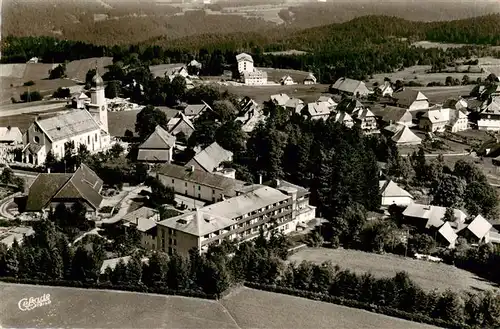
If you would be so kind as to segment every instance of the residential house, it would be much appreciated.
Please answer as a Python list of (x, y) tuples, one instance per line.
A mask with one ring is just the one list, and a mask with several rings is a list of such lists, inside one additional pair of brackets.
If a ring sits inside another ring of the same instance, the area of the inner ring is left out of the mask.
[(480, 114), (480, 118), (478, 121), (478, 129), (483, 130), (500, 131), (500, 98), (494, 98), (485, 108)]
[(392, 96), (395, 100), (397, 106), (405, 108), (409, 110), (409, 111), (426, 110), (429, 108), (429, 100), (424, 94), (419, 91), (407, 88), (404, 88), (402, 91), (394, 92)]
[(242, 82), (246, 85), (265, 85), (268, 83), (268, 79), (267, 72), (258, 70), (255, 70), (251, 72), (245, 71), (241, 73), (242, 78)]
[(467, 116), (460, 110), (453, 109), (447, 108), (431, 108), (420, 118), (419, 127), (424, 130), (431, 132), (442, 132), (446, 130), (450, 130), (452, 132), (463, 131), (468, 128), (468, 120)]
[(287, 75), (283, 76), (280, 80), (280, 84), (283, 85), (291, 85), (295, 84), (294, 80), (293, 79), (290, 75)]
[(82, 92), (73, 96), (71, 102), (72, 100), (72, 107), (76, 109), (85, 109), (90, 102), (92, 100), (83, 92)]
[(195, 120), (196, 119), (202, 115), (207, 111), (213, 111), (212, 109), (206, 102), (202, 101), (202, 104), (190, 104), (185, 107), (183, 111), (184, 115), (189, 119), (191, 120)]
[(284, 106), (287, 111), (291, 114), (295, 113), (300, 114), (302, 110), (305, 106), (304, 101), (298, 98), (289, 98), (286, 102)]
[(172, 135), (177, 137), (181, 133), (187, 140), (191, 135), (195, 129), (194, 125), (189, 118), (188, 118), (181, 112), (180, 112), (168, 121), (167, 126), (168, 132)]
[(382, 180), (378, 182), (381, 195), (381, 207), (387, 207), (393, 205), (402, 206), (406, 206), (414, 202), (413, 196), (408, 192), (402, 188), (397, 185), (396, 183), (391, 180)]
[(451, 222), (446, 222), (437, 230), (436, 239), (438, 243), (444, 245), (448, 248), (455, 248), (456, 242), (458, 236), (455, 231), (455, 230), (450, 223)]
[(20, 245), (22, 244), (24, 239), (34, 234), (35, 232), (32, 227), (19, 226), (21, 227), (10, 227), (0, 228), (0, 244), (4, 244), (10, 250), (15, 240)]
[(317, 83), (317, 79), (315, 77), (312, 73), (309, 73), (307, 77), (303, 80), (303, 84), (308, 85), (315, 84)]
[(350, 96), (359, 97), (364, 97), (368, 96), (371, 92), (366, 86), (364, 82), (343, 77), (338, 79), (330, 88), (332, 93), (341, 94), (345, 94)]
[(270, 100), (274, 105), (285, 107), (290, 98), (287, 94), (281, 93), (279, 94), (272, 95), (270, 96)]
[(205, 252), (211, 244), (220, 244), (224, 239), (235, 240), (239, 242), (247, 241), (258, 237), (261, 229), (267, 232), (271, 229), (276, 229), (286, 234), (296, 230), (299, 220), (294, 215), (297, 204), (297, 189), (290, 188), (280, 190), (265, 186), (261, 186), (241, 195), (178, 216), (166, 219), (158, 223), (158, 249), (171, 253), (175, 252), (186, 257), (193, 247), (201, 252)]
[(146, 249), (152, 250), (156, 250), (157, 232), (157, 224), (160, 220), (160, 216), (158, 211), (154, 209), (147, 207), (142, 207), (125, 215), (121, 220), (124, 226), (129, 227), (134, 227), (140, 232), (141, 238), (141, 246)]
[(457, 110), (461, 110), (465, 112), (467, 112), (468, 106), (468, 101), (465, 99), (461, 97), (459, 99), (451, 98), (448, 99), (444, 102), (443, 107), (446, 108), (453, 108)]
[(332, 110), (330, 108), (328, 103), (326, 102), (314, 102), (312, 103), (308, 103), (306, 107), (303, 108), (302, 113), (303, 114), (312, 120), (316, 120), (321, 119), (327, 120), (329, 117)]
[(75, 173), (43, 173), (39, 174), (29, 188), (28, 194), (26, 198), (26, 205), (24, 211), (29, 212), (45, 212), (50, 209), (55, 209), (58, 204), (63, 203), (68, 206), (72, 205), (79, 202), (85, 206), (87, 210), (87, 214), (96, 215), (102, 200), (101, 191), (104, 182), (97, 175), (97, 174), (84, 164), (81, 164)]
[[(443, 219), (446, 211), (445, 207), (413, 203), (408, 205), (403, 214), (407, 221), (413, 225), (418, 227), (427, 229), (434, 228), (436, 229), (442, 226), (444, 223)], [(465, 223), (467, 216), (462, 210), (457, 209), (453, 209), (455, 219), (457, 223)]]
[(353, 112), (352, 116), (356, 122), (360, 125), (361, 129), (368, 132), (377, 130), (377, 123), (375, 115), (367, 108), (363, 109), (360, 109)]
[(411, 113), (407, 109), (398, 107), (389, 106), (381, 105), (383, 106), (376, 105), (370, 108), (370, 109), (381, 122), (381, 123), (385, 125), (398, 124), (405, 125), (410, 127), (414, 125), (412, 121), (413, 117)]
[(396, 124), (397, 125), (393, 125), (386, 127), (386, 128), (395, 126), (395, 130), (393, 135), (390, 139), (398, 146), (403, 146), (420, 145), (422, 140), (407, 126), (406, 125)]
[(241, 123), (241, 128), (244, 132), (249, 133), (256, 127), (258, 123), (265, 120), (265, 117), (262, 110), (258, 104), (254, 100), (249, 98), (250, 97), (246, 97), (240, 102), (239, 109), (238, 117), (234, 120)]
[(254, 62), (252, 56), (246, 53), (241, 53), (236, 56), (238, 71), (241, 75), (244, 72), (253, 72), (254, 70)]
[(235, 189), (244, 185), (245, 182), (226, 177), (215, 173), (210, 173), (204, 170), (195, 169), (193, 166), (189, 168), (172, 164), (163, 164), (162, 166), (153, 170), (151, 174), (159, 177), (163, 184), (174, 189), (175, 193), (184, 195), (193, 198), (210, 202), (216, 202), (236, 195)]
[(217, 171), (223, 168), (222, 163), (225, 162), (231, 162), (233, 159), (233, 152), (226, 150), (220, 146), (217, 142), (214, 142), (208, 146), (195, 155), (191, 160), (186, 163), (186, 167), (194, 166), (195, 169), (204, 171), (210, 173)]
[(344, 125), (348, 128), (352, 128), (354, 125), (354, 121), (350, 115), (347, 112), (343, 111), (337, 111), (333, 116), (333, 120), (338, 123), (340, 123)]
[(482, 242), (487, 243), (490, 241), (490, 232), (493, 226), (481, 215), (477, 215), (468, 225), (458, 232), (458, 235), (464, 237), (469, 241), (474, 243), (478, 243)]
[(23, 135), (18, 127), (13, 127), (7, 126), (9, 127), (0, 127), (0, 163), (13, 162), (16, 154), (12, 153), (17, 149), (21, 148), (22, 151), (23, 143)]
[(385, 81), (383, 85), (380, 85), (375, 88), (378, 89), (380, 93), (383, 97), (392, 97), (394, 90), (390, 82), (386, 81)]
[(97, 72), (92, 81), (91, 98), (91, 102), (88, 106), (88, 110), (80, 110), (76, 109), (69, 112), (45, 119), (35, 120), (28, 129), (23, 137), (24, 148), (23, 151), (23, 162), (39, 166), (44, 164), (46, 156), (50, 150), (56, 158), (60, 159), (64, 156), (65, 150), (65, 144), (72, 141), (77, 149), (82, 144), (92, 153), (106, 150), (110, 145), (110, 136), (108, 132), (107, 103), (104, 94), (104, 82)]
[(181, 64), (180, 66), (172, 67), (168, 68), (165, 72), (164, 75), (170, 79), (171, 82), (175, 77), (180, 76), (186, 79), (187, 77), (188, 79), (189, 74), (186, 66)]
[(327, 102), (329, 107), (334, 109), (338, 105), (332, 98), (328, 96), (323, 95), (318, 98), (317, 102)]
[(157, 125), (154, 132), (139, 146), (137, 159), (138, 161), (153, 162), (171, 162), (173, 155), (176, 139), (177, 138), (169, 133), (159, 125)]

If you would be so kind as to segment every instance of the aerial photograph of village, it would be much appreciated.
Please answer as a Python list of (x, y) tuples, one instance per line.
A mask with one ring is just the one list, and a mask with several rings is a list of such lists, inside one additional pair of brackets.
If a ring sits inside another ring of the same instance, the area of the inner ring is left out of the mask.
[(298, 329), (321, 328), (348, 329), (499, 329), (500, 317), (500, 0), (0, 0), (0, 328), (37, 328)]

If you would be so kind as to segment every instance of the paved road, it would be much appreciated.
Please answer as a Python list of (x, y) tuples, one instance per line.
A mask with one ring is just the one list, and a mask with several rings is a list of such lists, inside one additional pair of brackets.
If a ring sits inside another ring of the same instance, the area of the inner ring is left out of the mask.
[(128, 213), (128, 210), (133, 201), (134, 198), (138, 197), (140, 191), (144, 189), (150, 191), (150, 189), (142, 184), (136, 187), (130, 191), (125, 195), (119, 203), (119, 209), (117, 213), (110, 218), (106, 218), (101, 221), (96, 222), (96, 224), (103, 224), (101, 223), (110, 224), (117, 222)]

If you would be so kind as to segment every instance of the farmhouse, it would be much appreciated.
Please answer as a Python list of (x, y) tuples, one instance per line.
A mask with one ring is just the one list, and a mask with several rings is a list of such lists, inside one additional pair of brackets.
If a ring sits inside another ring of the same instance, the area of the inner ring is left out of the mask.
[(405, 88), (401, 91), (393, 93), (392, 97), (394, 98), (397, 106), (405, 108), (411, 111), (418, 110), (425, 110), (429, 108), (429, 100), (424, 94), (419, 91), (407, 88)]
[(365, 131), (373, 131), (377, 129), (377, 124), (375, 115), (368, 109), (366, 108), (364, 109), (359, 109), (353, 112), (352, 116), (356, 122), (360, 125), (361, 129)]
[(292, 77), (290, 75), (287, 75), (283, 76), (280, 80), (280, 84), (283, 85), (292, 85), (296, 83), (294, 82)]
[(154, 162), (171, 162), (176, 141), (176, 137), (170, 134), (164, 129), (159, 125), (157, 125), (153, 133), (139, 146), (137, 161)]
[(222, 168), (221, 164), (224, 162), (231, 162), (233, 158), (233, 153), (221, 147), (217, 142), (213, 142), (213, 143), (195, 155), (191, 160), (187, 162), (186, 167), (194, 166), (195, 169), (202, 170), (209, 173), (213, 172), (218, 171)]
[(326, 102), (315, 102), (311, 103), (308, 103), (306, 107), (303, 108), (302, 113), (312, 120), (316, 120), (321, 119), (327, 120), (330, 115), (331, 111), (331, 110), (328, 103)]
[(447, 108), (440, 108), (436, 109), (431, 109), (422, 116), (419, 123), (419, 128), (431, 132), (442, 132), (447, 129), (452, 132), (465, 131), (468, 127), (468, 120), (467, 116), (460, 110), (453, 109)]
[(158, 223), (158, 249), (171, 253), (175, 251), (181, 255), (187, 256), (190, 249), (195, 248), (201, 252), (205, 252), (210, 244), (219, 244), (225, 239), (233, 240), (237, 239), (241, 242), (256, 238), (259, 234), (260, 228), (267, 232), (273, 227), (286, 234), (296, 230), (299, 221), (294, 214), (297, 207), (297, 190), (291, 187), (279, 189), (263, 186), (257, 186), (249, 191), (233, 198), (210, 205), (185, 214), (164, 220)]
[(391, 180), (379, 180), (379, 186), (382, 200), (381, 201), (381, 207), (387, 207), (393, 205), (406, 206), (413, 203), (413, 196), (408, 192), (400, 187), (394, 182)]
[(464, 237), (469, 241), (474, 243), (478, 243), (482, 242), (486, 243), (490, 242), (490, 233), (492, 226), (483, 216), (477, 215), (467, 226), (458, 232), (458, 235)]
[(390, 82), (386, 81), (385, 82), (383, 85), (377, 86), (376, 90), (377, 89), (383, 97), (391, 97), (393, 94), (394, 90)]
[(420, 145), (421, 143), (421, 138), (420, 138), (412, 132), (408, 126), (402, 125), (400, 129), (394, 134), (391, 139), (399, 146)]
[(153, 170), (151, 175), (157, 175), (164, 185), (173, 188), (176, 194), (180, 194), (204, 201), (212, 202), (216, 202), (228, 197), (232, 197), (236, 195), (235, 189), (244, 185), (245, 182), (226, 177), (222, 175), (214, 173), (210, 173), (203, 170), (196, 169), (192, 167), (188, 168), (182, 166), (171, 164), (163, 164), (162, 166)]
[(168, 132), (172, 135), (177, 137), (181, 132), (187, 140), (190, 136), (194, 132), (195, 128), (193, 124), (190, 119), (185, 116), (182, 112), (180, 112), (169, 120), (167, 124)]
[(156, 231), (157, 231), (156, 226), (160, 220), (160, 216), (158, 211), (154, 209), (147, 207), (142, 207), (138, 209), (125, 215), (121, 220), (124, 226), (129, 227), (134, 227), (140, 232), (141, 236), (141, 246), (146, 249), (156, 250), (156, 242), (157, 238)]
[(86, 206), (87, 213), (96, 214), (102, 200), (101, 191), (104, 182), (88, 167), (83, 163), (74, 174), (59, 173), (40, 173), (30, 187), (29, 192), (26, 198), (26, 205), (24, 210), (27, 212), (44, 212), (49, 209), (54, 209), (60, 203), (71, 205), (79, 202)]
[(23, 153), (23, 162), (35, 165), (40, 165), (44, 164), (46, 156), (49, 151), (57, 158), (61, 159), (64, 155), (66, 142), (73, 142), (76, 148), (84, 144), (88, 151), (92, 152), (98, 152), (107, 149), (110, 145), (110, 136), (108, 132), (107, 103), (104, 94), (104, 82), (98, 73), (92, 78), (91, 102), (88, 106), (88, 110), (80, 110), (76, 109), (60, 115), (45, 119), (37, 120), (29, 127), (23, 137), (24, 146)]
[(23, 142), (23, 135), (18, 127), (13, 127), (7, 126), (9, 127), (0, 127), (0, 163), (9, 162), (14, 161), (14, 157), (13, 150), (17, 149), (22, 146)]
[(491, 103), (487, 105), (485, 109), (480, 113), (480, 120), (478, 120), (478, 130), (485, 130), (500, 131), (500, 98), (494, 98)]
[[(409, 222), (415, 226), (428, 229), (431, 228), (437, 228), (441, 227), (444, 223), (443, 219), (446, 211), (445, 207), (412, 203), (407, 207), (403, 213), (403, 215)], [(457, 224), (465, 223), (467, 216), (464, 212), (458, 209), (454, 209), (454, 214), (455, 220)]]
[(298, 98), (291, 98), (286, 101), (284, 108), (291, 114), (295, 113), (300, 114), (305, 105), (304, 106), (304, 101)]
[(357, 97), (365, 97), (372, 92), (366, 87), (364, 82), (347, 78), (339, 78), (330, 88), (332, 93), (340, 94), (344, 94)]
[(412, 120), (413, 118), (411, 113), (406, 109), (397, 107), (389, 106), (382, 106), (376, 105), (370, 108), (376, 116), (384, 125), (399, 124), (405, 125), (410, 127), (413, 125)]
[(303, 80), (303, 84), (308, 85), (312, 84), (316, 84), (317, 83), (317, 79), (315, 77), (312, 73), (309, 73), (307, 77)]
[(287, 94), (281, 93), (279, 94), (271, 95), (270, 97), (270, 101), (274, 104), (278, 106), (282, 106), (285, 107), (290, 98)]
[(340, 123), (344, 125), (348, 128), (352, 128), (354, 124), (354, 122), (352, 118), (347, 112), (343, 111), (337, 111), (333, 116), (334, 123), (335, 122)]
[(199, 117), (207, 111), (212, 111), (212, 109), (208, 104), (203, 101), (202, 100), (202, 104), (190, 104), (185, 107), (183, 111), (184, 114), (188, 119), (193, 120), (197, 119)]

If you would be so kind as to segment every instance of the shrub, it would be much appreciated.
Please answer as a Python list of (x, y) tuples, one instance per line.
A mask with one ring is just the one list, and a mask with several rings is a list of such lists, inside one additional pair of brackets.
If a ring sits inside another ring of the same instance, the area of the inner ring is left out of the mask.
[(23, 86), (24, 85), (25, 86), (31, 86), (35, 85), (35, 82), (31, 80), (30, 81), (24, 82)]

